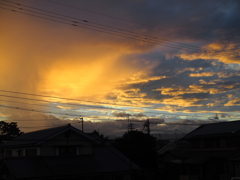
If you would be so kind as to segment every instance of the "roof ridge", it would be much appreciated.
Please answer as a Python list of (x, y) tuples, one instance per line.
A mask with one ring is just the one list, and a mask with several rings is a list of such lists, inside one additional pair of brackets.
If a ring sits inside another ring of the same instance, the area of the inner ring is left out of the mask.
[(185, 135), (182, 139), (190, 138), (204, 135), (212, 135), (217, 134), (215, 135), (221, 134), (225, 134), (232, 133), (234, 130), (235, 134), (236, 132), (240, 132), (240, 127), (235, 125), (238, 125), (240, 122), (240, 120), (236, 120), (234, 121), (229, 121), (213, 123), (205, 124), (202, 125), (193, 130), (189, 133)]
[(70, 125), (66, 124), (68, 125), (64, 125), (52, 127), (44, 129), (37, 130), (25, 133), (22, 134), (28, 134), (38, 132), (52, 129), (57, 128), (63, 127), (67, 127)]
[(233, 121), (225, 121), (219, 122), (215, 122), (204, 124), (203, 124), (200, 126), (204, 125), (202, 126), (207, 125), (211, 125), (220, 124), (227, 123), (240, 122), (240, 120), (235, 120)]

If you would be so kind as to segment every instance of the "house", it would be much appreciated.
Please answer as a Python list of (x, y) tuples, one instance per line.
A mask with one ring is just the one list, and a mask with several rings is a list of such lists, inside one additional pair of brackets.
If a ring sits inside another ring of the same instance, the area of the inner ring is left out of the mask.
[(137, 176), (141, 169), (108, 143), (103, 142), (100, 138), (93, 134), (89, 133), (85, 133), (69, 124), (68, 125), (47, 129), (32, 132), (23, 134), (5, 143), (0, 146), (3, 150), (4, 156), (3, 162), (0, 167), (0, 177), (3, 179), (13, 179), (17, 180), (24, 179), (78, 179), (129, 179), (134, 176)]
[(240, 121), (232, 121), (230, 122), (224, 122), (208, 124), (202, 125), (197, 128), (182, 138), (180, 140), (184, 147), (179, 147), (174, 150), (168, 151), (161, 155), (161, 164), (167, 165), (168, 169), (170, 163), (172, 167), (178, 167), (179, 176), (181, 180), (227, 180), (234, 176), (240, 176)]

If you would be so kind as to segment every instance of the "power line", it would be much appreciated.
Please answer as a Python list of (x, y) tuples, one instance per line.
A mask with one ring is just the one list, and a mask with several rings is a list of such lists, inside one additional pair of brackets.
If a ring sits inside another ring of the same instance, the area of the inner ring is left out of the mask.
[(1, 121), (16, 121), (21, 122), (30, 121), (35, 122), (36, 121), (51, 120), (56, 120), (59, 121), (57, 120), (62, 121), (80, 121), (77, 119), (72, 119), (74, 120), (68, 119), (57, 119), (59, 118), (51, 119), (46, 118), (44, 119), (27, 119), (23, 118), (25, 119), (10, 119), (0, 120)]
[[(0, 8), (7, 10), (24, 14), (40, 18), (57, 22), (73, 26), (87, 29), (92, 30), (99, 32), (106, 33), (111, 35), (118, 36), (130, 39), (136, 40), (153, 44), (160, 45), (172, 48), (178, 49), (182, 49), (189, 50), (193, 52), (210, 53), (214, 52), (215, 53), (221, 52), (222, 51), (203, 50), (199, 48), (198, 50), (194, 49), (191, 49), (195, 46), (188, 45), (186, 45), (191, 47), (181, 47), (183, 46), (187, 46), (184, 44), (175, 43), (178, 45), (172, 44), (171, 44), (168, 42), (166, 43), (166, 41), (162, 42), (160, 40), (156, 41), (155, 41), (152, 39), (139, 37), (135, 35), (137, 33), (131, 32), (133, 34), (127, 34), (123, 32), (119, 32), (114, 30), (110, 30), (108, 29), (95, 26), (86, 24), (84, 23), (79, 23), (82, 25), (79, 25), (75, 24), (80, 22), (71, 21), (61, 18), (57, 17), (53, 17), (56, 19), (52, 19), (53, 16), (49, 16), (52, 18), (48, 18), (32, 14), (21, 12), (19, 11), (1, 7)], [(34, 12), (34, 13), (46, 16), (50, 17), (48, 16), (50, 15), (43, 14), (38, 12)], [(221, 55), (215, 55), (213, 56), (220, 57), (224, 57)], [(62, 21), (58, 21), (60, 20), (58, 19), (68, 21), (67, 23)], [(14, 7), (14, 8), (18, 9), (23, 10), (22, 8)], [(11, 6), (9, 5), (3, 4), (3, 5), (7, 6)], [(237, 57), (233, 57), (234, 60)], [(12, 3), (13, 2), (7, 1), (8, 2)], [(89, 21), (85, 21), (83, 22), (87, 22)], [(70, 22), (72, 23), (74, 24), (70, 24)], [(28, 11), (30, 10), (25, 10)], [(176, 42), (171, 42), (174, 43)], [(165, 43), (165, 44), (161, 44), (164, 43)]]
[[(47, 107), (57, 108), (59, 107), (48, 105), (36, 104), (23, 102), (13, 101), (5, 100), (1, 100), (0, 98), (0, 101), (8, 102), (15, 103), (25, 104), (30, 105), (42, 106)], [(1, 95), (0, 94), (0, 96), (1, 96)]]
[(165, 31), (169, 33), (170, 32), (176, 34), (178, 34), (186, 36), (191, 37), (198, 39), (207, 41), (211, 42), (215, 42), (213, 41), (208, 39), (202, 38), (195, 36), (187, 34), (177, 32), (172, 30), (156, 27), (146, 24), (125, 19), (113, 16), (102, 13), (96, 12), (94, 11), (81, 8), (72, 6), (67, 4), (62, 3), (53, 1), (51, 0), (45, 0), (47, 1), (64, 6), (76, 9), (83, 11), (89, 12), (94, 14), (101, 15), (103, 16), (112, 18), (127, 22), (140, 25), (143, 26), (152, 28), (157, 29), (161, 29), (159, 30)]
[(62, 115), (73, 116), (80, 117), (81, 115), (72, 114), (64, 113), (58, 113), (54, 112), (46, 111), (37, 110), (24, 108), (18, 107), (8, 106), (4, 105), (0, 105), (0, 107), (9, 108), (18, 110), (22, 110), (34, 112), (39, 112), (48, 114), (49, 113), (53, 114)]
[[(16, 103), (31, 105), (41, 106), (45, 107), (58, 108), (59, 110), (59, 107), (48, 105), (37, 104), (29, 103), (22, 102), (12, 101), (4, 100), (0, 100), (1, 101)], [(172, 115), (168, 113), (164, 113), (150, 112), (143, 112), (146, 114), (166, 114), (170, 116), (175, 116), (173, 115), (182, 116), (187, 116), (189, 115), (177, 114), (172, 114)], [(110, 110), (119, 110), (124, 111), (124, 109), (117, 109), (109, 108), (109, 111)], [(72, 105), (81, 106), (85, 106), (85, 105), (70, 104)], [(194, 117), (204, 117), (202, 116), (194, 115)], [(108, 109), (104, 107), (97, 107), (99, 108)], [(134, 114), (132, 115), (129, 116), (138, 116)], [(91, 105), (86, 105), (86, 106), (91, 107)], [(54, 103), (50, 101), (49, 101), (49, 103)], [(34, 99), (29, 99), (32, 100), (36, 100)], [(13, 97), (15, 96), (10, 96)], [(2, 96), (1, 94), (0, 96)], [(7, 95), (6, 97), (8, 97)], [(18, 98), (17, 96), (16, 98)]]
[[(195, 46), (185, 44), (177, 43), (173, 41), (169, 40), (155, 40), (158, 38), (152, 37), (151, 36), (152, 39), (147, 38), (146, 35), (141, 35), (146, 37), (139, 37), (137, 33), (123, 30), (121, 30), (121, 32), (114, 30), (106, 28), (106, 26), (104, 25), (105, 27), (100, 27), (93, 25), (79, 22), (67, 20), (67, 19), (56, 17), (49, 15), (33, 11), (31, 11), (24, 9), (8, 5), (0, 3), (0, 4), (18, 9), (28, 11), (37, 14), (39, 14), (37, 15), (26, 13), (15, 10), (10, 9), (6, 8), (0, 7), (1, 8), (11, 11), (20, 13), (36, 17), (41, 18), (48, 20), (52, 20), (56, 22), (63, 23), (68, 25), (72, 25), (78, 27), (96, 31), (122, 37), (135, 40), (141, 41), (153, 44), (160, 45), (172, 48), (179, 49), (184, 49), (189, 50), (195, 52), (199, 52), (201, 51), (199, 50), (204, 51), (198, 47), (193, 47)], [(43, 17), (38, 15), (42, 15), (49, 17), (51, 18), (49, 18)], [(89, 24), (89, 21), (85, 21), (83, 22), (88, 22)], [(63, 20), (63, 21), (59, 21), (59, 20)], [(68, 21), (66, 22), (62, 22), (64, 21)], [(72, 23), (74, 24), (70, 24), (70, 22)], [(56, 19), (52, 19), (52, 18), (54, 18)], [(77, 24), (82, 24), (80, 25)]]
[[(0, 92), (3, 92), (12, 93), (26, 95), (36, 96), (43, 97), (51, 98), (60, 99), (74, 101), (85, 102), (89, 102), (102, 104), (106, 104), (115, 105), (113, 104), (102, 102), (92, 101), (86, 100), (82, 100), (70, 98), (66, 98), (57, 96), (52, 96), (44, 95), (29, 93), (18, 92), (14, 91), (4, 90), (0, 90)], [(48, 101), (44, 100), (46, 102), (50, 102), (52, 101)], [(71, 104), (69, 105), (73, 105), (75, 104)], [(68, 103), (63, 103), (66, 104)], [(97, 105), (96, 107), (98, 107)], [(92, 108), (92, 105), (91, 106)]]
[[(81, 101), (83, 100), (73, 99), (67, 98), (54, 96), (50, 96), (35, 94), (19, 92), (14, 91), (0, 90), (0, 92), (4, 92), (20, 94), (27, 95), (43, 97), (54, 98), (68, 100), (77, 101)], [(102, 107), (101, 105), (101, 107), (92, 105), (85, 105), (81, 104), (81, 105), (69, 103), (60, 103), (63, 104), (75, 106), (82, 106), (93, 107), (103, 109), (115, 110), (126, 111), (125, 109), (115, 108)], [(1, 95), (0, 93), (0, 96), (14, 98), (16, 98), (28, 100), (41, 101), (41, 102), (54, 103), (51, 101), (43, 100), (28, 98), (26, 98), (14, 96)], [(149, 112), (143, 112), (146, 114), (168, 114), (169, 116), (169, 113), (165, 113)], [(176, 115), (183, 116), (187, 116), (189, 115), (177, 114), (173, 114)], [(100, 103), (104, 104), (104, 102), (97, 102)], [(113, 104), (108, 103), (109, 106), (109, 104), (111, 105), (115, 105)], [(197, 117), (197, 115), (193, 115), (196, 117)], [(94, 102), (95, 101), (91, 101), (89, 102)], [(132, 110), (127, 110), (130, 111)], [(203, 116), (198, 116), (201, 117)], [(86, 101), (88, 102), (90, 101)]]
[[(76, 101), (82, 101), (77, 99), (63, 98), (65, 97), (50, 96), (35, 94), (19, 92), (14, 91), (0, 90), (0, 92), (15, 93), (15, 94), (28, 95), (42, 97), (54, 98), (61, 99)], [(81, 106), (97, 108), (101, 109), (112, 110), (126, 111), (130, 111), (132, 110), (128, 110), (117, 108), (110, 108), (102, 106), (87, 105), (81, 104), (65, 103), (57, 102), (57, 103), (65, 105), (68, 105), (81, 107)], [(43, 100), (37, 99), (29, 98), (14, 96), (4, 95), (0, 94), (0, 96), (4, 97), (13, 98), (21, 99), (26, 100), (37, 101), (47, 103), (55, 103), (52, 101)], [(146, 114), (153, 114), (157, 115), (162, 114), (164, 115), (165, 114), (169, 116), (188, 116), (190, 115), (180, 114), (172, 114), (160, 112), (147, 112), (147, 111), (143, 113)], [(53, 106), (47, 105), (35, 104), (22, 102), (8, 101), (10, 102), (26, 104), (33, 105), (49, 107), (48, 106), (55, 108), (58, 108)], [(199, 117), (205, 117), (202, 115), (203, 116), (196, 115), (192, 115), (190, 116)], [(130, 116), (136, 116), (134, 114)], [(107, 104), (110, 105), (110, 103)], [(6, 100), (1, 100), (4, 101)], [(93, 102), (95, 101), (90, 101)], [(103, 103), (105, 102), (100, 102)], [(142, 115), (145, 116), (147, 115)], [(113, 105), (112, 103), (111, 105)], [(144, 108), (146, 108), (145, 106)], [(132, 112), (134, 112), (133, 110)]]
[[(85, 23), (80, 23), (86, 25), (86, 22), (88, 25), (88, 23), (96, 25), (101, 27), (107, 28), (114, 29), (116, 33), (116, 31), (118, 31), (128, 33), (135, 36), (138, 35), (146, 37), (148, 37), (144, 39), (150, 38), (154, 41), (159, 40), (162, 42), (170, 42), (175, 43), (179, 45), (189, 47), (194, 48), (194, 50), (199, 50), (200, 48), (195, 46), (181, 43), (178, 43), (174, 41), (166, 39), (155, 37), (151, 36), (130, 31), (117, 28), (111, 26), (105, 25), (99, 23), (93, 22), (83, 19), (81, 19), (65, 15), (44, 10), (38, 8), (30, 7), (32, 6), (27, 6), (22, 4), (16, 3), (9, 1), (5, 1), (14, 4), (32, 9), (36, 9), (36, 10), (45, 12), (56, 15), (68, 18), (79, 20)], [(36, 11), (30, 11), (25, 9), (19, 8), (17, 9), (25, 10), (31, 12), (36, 13)], [(49, 16), (51, 15), (44, 14), (40, 13), (43, 15)], [(81, 22), (71, 21), (75, 23), (79, 23)], [(18, 7), (12, 6), (10, 6), (16, 8)], [(50, 16), (52, 17), (56, 18), (55, 16)], [(65, 20), (67, 19), (63, 19), (61, 20)], [(7, 4), (2, 4), (4, 5), (6, 5)], [(7, 6), (9, 6), (8, 4)], [(56, 17), (58, 18), (60, 17)], [(96, 27), (95, 25), (94, 27)], [(1, 4), (3, 3), (0, 3)]]
[[(82, 25), (86, 26), (90, 26), (92, 28), (89, 28), (81, 26), (75, 24), (80, 22), (72, 21), (70, 22), (74, 22), (74, 24), (70, 24), (79, 27), (85, 28), (93, 30), (97, 30), (95, 29), (91, 29), (93, 28), (97, 28), (98, 29), (97, 31), (102, 32), (106, 33), (123, 37), (146, 42), (160, 45), (159, 43), (162, 43), (167, 41), (167, 43), (161, 45), (169, 47), (173, 48), (182, 49), (187, 49), (193, 51), (199, 52), (200, 49), (201, 48), (190, 45), (178, 43), (175, 42), (170, 40), (164, 40), (164, 41), (161, 39), (158, 41), (155, 40), (158, 38), (149, 36), (148, 37), (154, 38), (152, 39), (144, 38), (136, 36), (136, 33), (134, 32), (129, 31), (121, 32), (116, 32), (116, 27), (114, 32), (114, 30), (112, 30), (106, 29), (106, 25), (102, 25), (98, 23), (94, 23), (98, 25), (104, 26), (104, 28), (98, 27), (84, 23), (79, 23)], [(62, 20), (63, 20), (70, 21), (62, 18), (61, 18), (48, 15), (33, 11), (29, 11), (32, 12), (46, 16), (48, 16)], [(28, 10), (12, 6), (11, 7), (18, 9), (28, 11), (30, 10)], [(91, 23), (93, 23), (86, 20), (81, 19), (84, 22)], [(52, 13), (55, 14), (60, 15), (66, 17), (68, 17), (70, 16), (61, 15), (62, 14)], [(19, 5), (21, 5), (22, 4), (15, 3), (8, 1), (6, 2), (8, 2)], [(51, 13), (53, 12), (42, 10), (40, 11)], [(24, 13), (23, 14), (31, 15), (33, 14)], [(131, 33), (130, 36), (125, 32)], [(10, 5), (3, 4), (3, 5), (10, 6)], [(181, 47), (183, 46), (190, 46), (188, 47)], [(39, 10), (41, 9), (35, 8), (33, 9), (37, 9)], [(46, 19), (51, 20), (48, 18), (43, 18)], [(198, 49), (192, 49), (193, 47)], [(32, 15), (38, 17), (40, 16)], [(108, 26), (108, 27), (113, 28), (113, 27)], [(171, 43), (176, 43), (174, 44), (169, 44)], [(18, 12), (20, 11), (16, 11), (14, 12)], [(75, 17), (70, 17), (72, 18), (74, 18)], [(123, 31), (125, 30), (120, 29)], [(28, 7), (30, 6), (25, 6)], [(29, 7), (32, 8), (34, 7)], [(42, 18), (44, 17), (39, 17)], [(59, 22), (61, 21), (56, 21)], [(146, 38), (146, 35), (144, 35), (145, 36)], [(170, 43), (168, 42), (171, 41)], [(20, 13), (22, 13), (21, 11)], [(77, 19), (76, 17), (75, 19)], [(117, 30), (119, 30), (118, 28)], [(203, 51), (202, 49), (201, 51)], [(100, 28), (100, 31), (99, 30)], [(106, 31), (108, 32), (105, 32)], [(113, 32), (115, 33), (112, 33)]]
[[(106, 109), (113, 110), (119, 110), (116, 108), (112, 108), (101, 106), (89, 105), (81, 104), (65, 103), (58, 102), (57, 103), (61, 104), (74, 106), (78, 106), (80, 107), (82, 106), (94, 108)], [(57, 102), (51, 101), (44, 100), (38, 99), (27, 98), (23, 97), (13, 96), (4, 95), (0, 94), (0, 96), (4, 97), (13, 98), (28, 100), (34, 101), (38, 101), (48, 103), (56, 103)], [(24, 104), (35, 105), (49, 107), (53, 107), (58, 108), (55, 106), (46, 105), (36, 104), (26, 103), (22, 102), (10, 101), (4, 100), (0, 100), (0, 101), (4, 101), (16, 103), (20, 103)], [(118, 109), (121, 110), (123, 109)]]

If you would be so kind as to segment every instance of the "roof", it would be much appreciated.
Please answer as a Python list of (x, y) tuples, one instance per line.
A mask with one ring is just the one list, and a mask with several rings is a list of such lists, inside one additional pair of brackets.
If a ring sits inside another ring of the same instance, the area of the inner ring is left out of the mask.
[(212, 135), (228, 134), (239, 133), (240, 131), (240, 120), (236, 121), (224, 122), (217, 123), (207, 124), (202, 125), (191, 132), (185, 136), (184, 135), (183, 139), (199, 137), (199, 136)]
[[(100, 174), (130, 171), (130, 160), (122, 154), (109, 144), (103, 145), (96, 145), (93, 149), (93, 155), (73, 156), (59, 156), (33, 157), (13, 157), (5, 159), (4, 163), (9, 170), (16, 179), (44, 178), (49, 177), (72, 177), (91, 174), (92, 175), (96, 174)], [(138, 166), (132, 163), (132, 170), (141, 170)]]
[(94, 138), (85, 133), (80, 130), (75, 128), (69, 124), (67, 125), (57, 127), (40, 130), (27, 133), (25, 133), (1, 145), (0, 146), (1, 147), (15, 146), (28, 145), (37, 145), (42, 143), (60, 134), (69, 130), (71, 130), (75, 132), (92, 141), (96, 141), (96, 138)]

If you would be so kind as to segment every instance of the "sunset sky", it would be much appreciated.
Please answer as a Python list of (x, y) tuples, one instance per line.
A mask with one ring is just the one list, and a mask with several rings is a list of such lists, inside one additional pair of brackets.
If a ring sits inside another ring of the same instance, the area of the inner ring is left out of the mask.
[[(108, 0), (20, 0), (2, 0), (0, 6), (0, 119), (9, 122), (16, 121), (23, 132), (61, 125), (70, 122), (75, 126), (81, 128), (81, 124), (77, 121), (83, 116), (85, 130), (90, 132), (95, 129), (107, 135), (118, 136), (127, 130), (127, 115), (132, 120), (142, 120), (135, 123), (135, 128), (142, 130), (143, 122), (148, 118), (155, 124), (151, 125), (152, 133), (156, 134), (188, 132), (198, 126), (174, 125), (167, 125), (163, 123), (197, 124), (222, 121), (240, 120), (239, 106), (240, 102), (240, 1), (210, 0), (193, 1), (189, 0), (120, 0), (116, 1)], [(214, 119), (217, 113), (219, 120)]]

